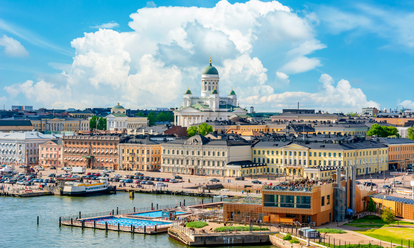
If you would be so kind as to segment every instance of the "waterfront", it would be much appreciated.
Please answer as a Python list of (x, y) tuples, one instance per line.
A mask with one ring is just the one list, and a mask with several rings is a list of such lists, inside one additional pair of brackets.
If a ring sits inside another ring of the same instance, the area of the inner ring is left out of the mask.
[[(152, 203), (162, 205), (178, 203), (185, 199), (187, 203), (193, 203), (202, 199), (200, 198), (164, 195), (136, 194), (134, 199), (129, 199), (128, 194), (123, 193), (119, 193), (115, 195), (108, 195), (88, 197), (49, 196), (28, 198), (0, 197), (1, 214), (0, 221), (0, 233), (1, 247), (77, 247), (82, 246), (89, 247), (93, 246), (108, 247), (161, 247), (165, 248), (170, 247), (184, 247), (183, 244), (168, 238), (168, 234), (151, 235), (133, 234), (129, 233), (119, 232), (88, 229), (82, 229), (74, 227), (67, 227), (63, 226), (59, 229), (58, 222), (59, 216), (76, 215), (80, 211), (84, 213), (100, 212), (115, 209), (129, 209), (135, 207), (148, 207)], [(40, 216), (40, 223), (37, 227), (36, 220), (36, 216)], [(273, 246), (256, 246), (254, 247), (269, 248)]]

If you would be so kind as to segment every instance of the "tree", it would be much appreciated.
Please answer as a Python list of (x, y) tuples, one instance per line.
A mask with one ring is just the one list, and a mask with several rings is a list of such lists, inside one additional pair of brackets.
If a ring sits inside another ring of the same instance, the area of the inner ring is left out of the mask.
[(106, 130), (107, 128), (107, 119), (102, 117), (92, 116), (94, 117), (91, 117), (89, 125), (90, 129)]
[(99, 130), (107, 130), (107, 119), (103, 117), (100, 117), (98, 121), (98, 125), (97, 125)]
[(373, 124), (367, 133), (367, 136), (377, 135), (375, 136), (379, 137), (386, 137), (396, 135), (394, 136), (400, 137), (398, 133), (398, 129), (396, 127), (390, 126), (381, 126), (378, 124)]
[(146, 117), (146, 116), (141, 110), (137, 115), (136, 113), (137, 116), (142, 117)]
[(191, 127), (187, 128), (187, 133), (188, 137), (191, 137), (197, 134), (198, 132), (198, 127), (196, 126), (189, 126)]
[(368, 206), (368, 211), (370, 212), (374, 212), (376, 211), (376, 207), (374, 201), (373, 202), (372, 198), (370, 198)]
[(357, 114), (352, 112), (348, 112), (350, 113), (347, 113), (347, 115), (353, 117), (357, 116)]
[(97, 128), (97, 123), (98, 117), (96, 116), (92, 116), (89, 123), (89, 127), (90, 129), (94, 129)]
[(407, 129), (407, 138), (411, 140), (414, 140), (414, 128), (412, 127), (411, 127)]
[(209, 133), (214, 131), (212, 126), (207, 124), (208, 123), (203, 123), (198, 126), (198, 133), (203, 136), (204, 136)]
[(148, 125), (150, 126), (155, 125), (155, 121), (156, 115), (154, 111), (151, 111), (148, 115)]
[(388, 209), (384, 209), (382, 212), (381, 217), (383, 221), (389, 224), (393, 222), (394, 220), (395, 222), (395, 214), (392, 210)]

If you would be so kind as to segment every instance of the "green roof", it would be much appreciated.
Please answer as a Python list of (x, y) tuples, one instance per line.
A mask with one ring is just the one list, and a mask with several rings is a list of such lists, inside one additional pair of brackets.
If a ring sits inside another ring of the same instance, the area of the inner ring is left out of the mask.
[(211, 94), (218, 94), (217, 90), (215, 89), (214, 88), (211, 92)]
[(230, 95), (236, 95), (236, 94), (233, 89), (232, 89), (229, 94)]
[(204, 105), (197, 103), (198, 104), (191, 105), (191, 107), (199, 110), (202, 109), (209, 108), (209, 106), (208, 105)]
[(118, 102), (118, 104), (113, 107), (113, 108), (120, 109), (124, 109), (123, 105), (122, 107)]
[(192, 93), (188, 88), (187, 91), (186, 90), (185, 94), (192, 94)]
[(219, 74), (217, 69), (215, 67), (214, 68), (210, 62), (209, 66), (208, 66), (203, 70), (202, 74), (205, 75), (217, 75)]

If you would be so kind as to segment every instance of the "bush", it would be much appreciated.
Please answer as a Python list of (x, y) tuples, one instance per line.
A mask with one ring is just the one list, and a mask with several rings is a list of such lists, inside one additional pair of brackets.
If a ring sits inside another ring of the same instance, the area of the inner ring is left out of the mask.
[(300, 241), (296, 239), (293, 239), (288, 242), (292, 243), (300, 243)]
[(327, 228), (320, 228), (322, 229), (317, 229), (318, 232), (323, 233), (341, 234), (343, 234), (347, 232), (339, 229)]
[[(248, 226), (224, 226), (222, 227), (218, 227), (214, 229), (215, 232), (219, 232), (234, 231), (250, 231), (250, 227)], [(258, 231), (269, 230), (268, 228), (262, 227), (253, 227), (253, 231)]]
[(287, 233), (283, 238), (283, 240), (292, 240), (292, 237), (290, 233)]
[(381, 215), (381, 219), (385, 222), (389, 224), (395, 221), (395, 213), (391, 210), (387, 209), (384, 209)]
[(188, 222), (186, 225), (186, 227), (191, 228), (202, 228), (208, 225), (206, 222), (200, 221), (196, 221), (194, 222)]

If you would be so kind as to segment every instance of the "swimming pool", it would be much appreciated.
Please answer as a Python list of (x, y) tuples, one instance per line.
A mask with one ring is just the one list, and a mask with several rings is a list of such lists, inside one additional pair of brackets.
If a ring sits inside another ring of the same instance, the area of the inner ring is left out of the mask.
[[(158, 218), (162, 217), (162, 211), (154, 211), (152, 212), (148, 212), (133, 214), (135, 216), (140, 216), (147, 217)], [(184, 214), (187, 212), (181, 212), (177, 211), (176, 214), (177, 215)]]
[(168, 222), (145, 220), (128, 218), (124, 218), (106, 217), (108, 218), (103, 218), (86, 220), (86, 222), (90, 222), (94, 221), (98, 224), (105, 224), (107, 221), (108, 225), (118, 225), (118, 223), (122, 226), (130, 226), (132, 225), (136, 227), (153, 226), (157, 225), (161, 225), (172, 224)]

